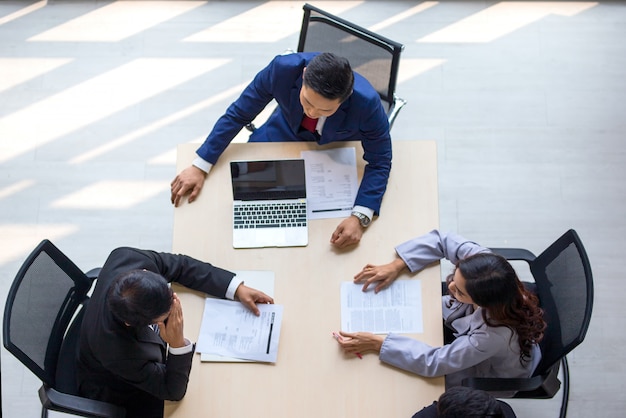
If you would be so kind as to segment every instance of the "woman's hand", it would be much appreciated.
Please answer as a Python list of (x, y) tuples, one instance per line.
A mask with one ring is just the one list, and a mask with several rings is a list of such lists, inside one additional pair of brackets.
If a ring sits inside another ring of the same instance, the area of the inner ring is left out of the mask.
[(346, 353), (354, 354), (358, 354), (370, 351), (373, 351), (379, 354), (385, 337), (381, 335), (376, 335), (372, 333), (366, 332), (349, 333), (341, 331), (339, 331), (340, 336), (337, 340), (339, 344)]
[(378, 282), (374, 290), (377, 293), (390, 285), (407, 266), (402, 259), (398, 258), (390, 263), (378, 266), (367, 264), (358, 274), (354, 276), (354, 283), (364, 283), (362, 290), (367, 291), (368, 287), (374, 283)]

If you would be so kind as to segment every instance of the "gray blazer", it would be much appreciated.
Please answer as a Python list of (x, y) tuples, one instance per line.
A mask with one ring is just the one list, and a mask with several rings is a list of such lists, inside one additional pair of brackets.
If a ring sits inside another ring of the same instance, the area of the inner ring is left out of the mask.
[[(410, 372), (429, 377), (446, 376), (446, 387), (458, 386), (464, 377), (530, 377), (541, 357), (539, 348), (535, 346), (529, 362), (521, 364), (517, 333), (506, 327), (490, 327), (483, 321), (481, 308), (476, 309), (471, 305), (463, 304), (445, 295), (442, 299), (444, 321), (455, 330), (455, 340), (450, 344), (440, 347), (433, 347), (414, 339), (390, 333), (384, 341), (379, 356), (381, 361)], [(396, 251), (413, 273), (435, 261), (445, 258), (454, 263), (461, 259), (480, 252), (489, 252), (488, 249), (455, 234), (434, 231), (406, 242), (396, 247)]]

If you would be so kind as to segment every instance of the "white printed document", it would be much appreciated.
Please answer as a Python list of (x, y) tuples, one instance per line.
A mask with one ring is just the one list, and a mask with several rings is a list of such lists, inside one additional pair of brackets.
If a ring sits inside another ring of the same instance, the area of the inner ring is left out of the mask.
[(395, 333), (423, 333), (421, 281), (416, 279), (396, 280), (392, 285), (376, 294), (372, 285), (366, 292), (362, 291), (363, 284), (356, 284), (352, 282), (341, 282), (341, 329), (348, 332), (366, 331), (378, 334)]
[[(230, 301), (208, 297), (205, 302), (205, 306), (196, 350), (201, 356), (201, 361), (220, 362), (245, 362), (252, 361), (275, 362), (278, 346), (282, 316), (282, 305), (258, 305), (262, 316), (257, 317), (238, 301)], [(274, 293), (274, 273), (270, 271), (235, 271), (238, 277), (244, 280), (245, 285), (261, 291), (273, 297)]]
[(302, 151), (301, 156), (305, 161), (306, 188), (307, 192), (308, 219), (335, 218), (341, 218), (350, 216), (358, 189), (358, 182), (356, 166), (356, 153), (354, 147), (347, 147), (317, 151)]
[(218, 355), (265, 362), (276, 362), (282, 318), (283, 306), (270, 304), (258, 305), (260, 313), (258, 317), (239, 302), (212, 298), (206, 298), (205, 307), (200, 334), (197, 345), (197, 350), (202, 353), (218, 354)]

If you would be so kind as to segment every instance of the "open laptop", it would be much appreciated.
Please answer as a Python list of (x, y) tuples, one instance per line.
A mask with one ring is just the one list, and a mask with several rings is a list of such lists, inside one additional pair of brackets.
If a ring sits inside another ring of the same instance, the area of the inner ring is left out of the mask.
[(305, 176), (304, 159), (286, 159), (284, 160), (246, 161), (234, 161), (230, 162), (233, 195), (233, 248), (244, 248), (307, 246), (308, 240)]

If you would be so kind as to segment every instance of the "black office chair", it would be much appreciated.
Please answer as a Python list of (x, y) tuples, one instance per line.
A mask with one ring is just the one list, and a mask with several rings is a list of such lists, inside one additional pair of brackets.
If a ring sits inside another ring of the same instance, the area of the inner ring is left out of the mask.
[(401, 52), (405, 46), (308, 4), (304, 4), (304, 14), (297, 52), (330, 52), (348, 59), (353, 69), (367, 79), (379, 94), (384, 107), (387, 112), (390, 128), (402, 107), (406, 104), (406, 101), (396, 96), (395, 92)]
[(492, 250), (510, 260), (521, 260), (527, 262), (535, 281), (536, 290), (547, 324), (544, 337), (540, 344), (542, 358), (531, 378), (466, 378), (461, 385), (492, 392), (517, 391), (513, 398), (527, 398), (542, 399), (554, 397), (559, 390), (561, 383), (557, 377), (560, 366), (563, 374), (563, 391), (559, 417), (566, 417), (569, 395), (569, 370), (566, 355), (583, 341), (590, 322), (593, 305), (593, 280), (590, 264), (581, 240), (574, 230), (569, 230), (536, 258), (529, 250), (493, 248)]
[(34, 373), (43, 383), (38, 393), (42, 404), (42, 418), (47, 417), (50, 410), (86, 417), (125, 417), (125, 410), (115, 405), (80, 397), (78, 391), (76, 377), (78, 341), (83, 314), (82, 308), (89, 300), (87, 294), (100, 269), (95, 269), (85, 274), (55, 246), (49, 240), (43, 240), (28, 257), (20, 269), (9, 291), (5, 307), (3, 323), (3, 341), (5, 348)]

